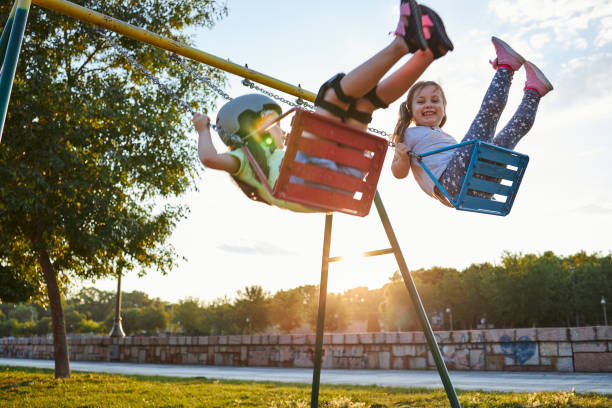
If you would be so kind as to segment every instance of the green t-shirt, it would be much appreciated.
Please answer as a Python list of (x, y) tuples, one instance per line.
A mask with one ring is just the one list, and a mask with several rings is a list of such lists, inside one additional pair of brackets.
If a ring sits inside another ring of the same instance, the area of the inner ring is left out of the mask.
[[(296, 212), (305, 212), (309, 213), (322, 211), (300, 205), (302, 204), (293, 203), (273, 197), (263, 184), (259, 180), (256, 173), (252, 168), (242, 148), (228, 153), (237, 158), (240, 162), (240, 169), (231, 175), (255, 188), (262, 199), (269, 204)], [(285, 151), (281, 149), (275, 149), (268, 157), (268, 165), (269, 169), (268, 182), (273, 189), (279, 176), (280, 168), (284, 155)]]

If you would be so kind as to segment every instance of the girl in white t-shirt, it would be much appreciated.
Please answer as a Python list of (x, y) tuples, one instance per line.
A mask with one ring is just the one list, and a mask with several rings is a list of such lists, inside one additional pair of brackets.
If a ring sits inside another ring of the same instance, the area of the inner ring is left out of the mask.
[[(532, 63), (527, 61), (507, 44), (496, 37), (491, 37), (498, 57), (491, 63), (496, 72), (483, 100), (479, 111), (462, 142), (476, 139), (495, 144), (512, 150), (521, 138), (529, 131), (534, 122), (540, 98), (554, 88), (541, 71)], [(394, 140), (397, 144), (391, 170), (395, 177), (401, 179), (406, 177), (412, 167), (414, 176), (420, 186), (426, 193), (450, 206), (446, 199), (415, 159), (409, 156), (410, 151), (418, 154), (456, 144), (456, 140), (441, 130), (446, 120), (446, 98), (440, 85), (432, 81), (423, 81), (415, 83), (408, 93), (406, 101), (400, 105), (400, 116), (394, 132)], [(424, 157), (423, 161), (451, 197), (455, 197), (459, 192), (465, 176), (473, 146), (467, 146)], [(509, 123), (495, 136), (495, 131), (501, 114), (506, 104), (513, 75), (521, 66), (525, 66), (526, 76), (525, 92), (521, 103)], [(409, 127), (412, 122), (417, 126)]]

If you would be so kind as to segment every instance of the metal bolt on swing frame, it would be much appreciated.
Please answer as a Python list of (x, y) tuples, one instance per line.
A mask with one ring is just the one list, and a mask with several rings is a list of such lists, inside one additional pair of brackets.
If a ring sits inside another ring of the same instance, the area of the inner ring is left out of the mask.
[[(16, 0), (6, 25), (0, 38), (0, 59), (2, 70), (0, 77), (0, 139), (8, 107), (9, 99), (20, 49), (24, 34), (28, 11), (31, 3), (47, 8), (88, 23), (113, 31), (144, 43), (149, 44), (243, 77), (311, 102), (316, 98), (314, 94), (259, 73), (187, 46), (178, 43), (108, 16), (63, 0)], [(371, 251), (371, 255), (394, 253), (407, 289), (410, 294), (451, 406), (456, 408), (460, 405), (421, 301), (411, 277), (379, 194), (376, 192), (374, 201), (382, 223), (392, 248), (379, 251)], [(311, 401), (311, 407), (318, 407), (325, 307), (327, 287), (328, 264), (338, 259), (329, 257), (331, 239), (332, 213), (326, 215), (319, 304)]]

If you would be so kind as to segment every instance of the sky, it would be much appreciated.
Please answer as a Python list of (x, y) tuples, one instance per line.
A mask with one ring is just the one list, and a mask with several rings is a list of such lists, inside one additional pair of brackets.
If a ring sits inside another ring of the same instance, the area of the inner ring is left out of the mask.
[[(461, 269), (475, 263), (499, 263), (505, 252), (538, 254), (549, 250), (561, 256), (580, 252), (610, 254), (612, 221), (612, 166), (609, 124), (612, 101), (612, 0), (465, 0), (432, 0), (424, 3), (441, 14), (456, 50), (433, 63), (422, 77), (442, 84), (448, 101), (445, 131), (461, 140), (475, 115), (494, 72), (487, 61), (495, 56), (490, 36), (498, 36), (544, 71), (556, 88), (542, 99), (535, 124), (515, 150), (530, 155), (530, 162), (511, 213), (505, 217), (469, 213), (446, 208), (422, 192), (412, 176), (398, 181), (389, 171), (393, 152), (388, 153), (378, 189), (409, 268), (451, 267)], [(259, 285), (270, 292), (319, 283), (325, 214), (299, 214), (249, 201), (222, 171), (204, 170), (198, 184), (199, 189), (180, 198), (192, 211), (177, 227), (169, 242), (185, 260), (166, 276), (154, 271), (142, 278), (130, 273), (122, 281), (124, 291), (138, 290), (171, 302), (190, 297), (207, 302), (225, 296), (232, 297), (247, 285)], [(397, 0), (315, 0), (300, 2), (288, 0), (227, 0), (229, 14), (212, 28), (194, 32), (194, 47), (316, 93), (321, 84), (338, 72), (347, 72), (388, 44), (397, 24), (399, 9)], [(331, 257), (390, 247), (375, 207), (366, 218), (335, 214), (333, 220)], [(382, 287), (398, 267), (392, 254), (370, 258), (354, 258), (330, 265), (328, 291), (337, 293), (356, 286)], [(511, 117), (521, 98), (525, 78), (524, 69), (516, 73), (506, 108), (498, 129)], [(399, 101), (375, 113), (371, 126), (391, 133), (397, 119)], [(253, 92), (240, 84), (241, 78), (228, 74), (229, 84), (226, 90), (232, 96)], [(83, 281), (82, 285), (115, 290), (115, 280)], [(219, 140), (214, 140), (219, 151), (224, 148)]]

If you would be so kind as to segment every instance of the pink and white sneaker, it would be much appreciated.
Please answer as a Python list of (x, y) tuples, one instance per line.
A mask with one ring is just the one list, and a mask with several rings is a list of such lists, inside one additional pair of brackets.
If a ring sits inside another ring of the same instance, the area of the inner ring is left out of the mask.
[(530, 89), (534, 90), (542, 97), (552, 90), (553, 90), (553, 86), (540, 69), (536, 65), (529, 61), (525, 61), (524, 65), (526, 73), (526, 77), (525, 90)]
[(504, 67), (516, 71), (522, 66), (526, 59), (524, 58), (514, 50), (506, 43), (493, 35), (492, 40), (497, 55), (496, 59), (490, 62), (494, 69), (496, 69), (499, 67)]

